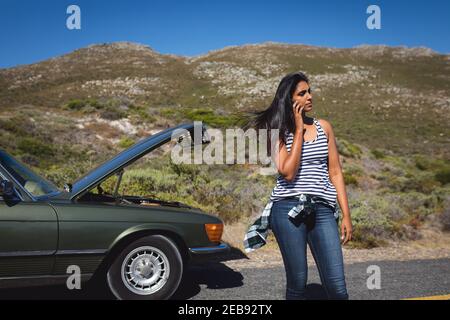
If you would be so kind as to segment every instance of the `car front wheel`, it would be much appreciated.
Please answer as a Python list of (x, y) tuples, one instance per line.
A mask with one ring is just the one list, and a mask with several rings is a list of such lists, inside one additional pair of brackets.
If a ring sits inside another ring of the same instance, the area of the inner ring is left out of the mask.
[(107, 272), (107, 280), (109, 287), (113, 293), (118, 299), (149, 300), (154, 300), (167, 299), (171, 297), (178, 287), (183, 273), (183, 264), (180, 252), (171, 239), (161, 235), (153, 235), (141, 238), (128, 245), (117, 257)]

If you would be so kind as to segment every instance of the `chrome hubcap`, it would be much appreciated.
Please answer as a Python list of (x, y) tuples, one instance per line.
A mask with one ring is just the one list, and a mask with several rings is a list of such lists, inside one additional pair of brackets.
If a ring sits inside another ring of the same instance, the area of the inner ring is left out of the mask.
[(126, 287), (133, 292), (137, 294), (144, 295), (152, 294), (161, 289), (167, 282), (170, 272), (169, 263), (167, 258), (163, 252), (154, 247), (145, 246), (137, 248), (130, 252), (124, 260), (122, 266), (122, 279)]

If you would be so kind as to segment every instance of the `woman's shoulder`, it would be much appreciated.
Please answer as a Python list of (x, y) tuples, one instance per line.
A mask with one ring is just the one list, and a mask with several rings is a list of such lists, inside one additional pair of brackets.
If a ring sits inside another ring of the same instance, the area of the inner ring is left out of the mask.
[(316, 119), (325, 132), (328, 138), (330, 131), (331, 133), (332, 127), (330, 123), (330, 122), (324, 119)]
[(328, 120), (320, 118), (319, 120), (319, 118), (315, 118), (315, 120), (319, 122), (321, 125), (330, 126), (331, 126), (330, 122)]

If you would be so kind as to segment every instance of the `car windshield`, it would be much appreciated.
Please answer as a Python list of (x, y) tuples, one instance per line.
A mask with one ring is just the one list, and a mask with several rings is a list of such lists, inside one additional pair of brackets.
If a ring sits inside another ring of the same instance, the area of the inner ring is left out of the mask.
[(36, 197), (47, 195), (52, 193), (59, 192), (58, 188), (52, 183), (41, 177), (7, 153), (1, 150), (0, 151), (0, 163), (17, 181), (20, 184), (31, 194)]

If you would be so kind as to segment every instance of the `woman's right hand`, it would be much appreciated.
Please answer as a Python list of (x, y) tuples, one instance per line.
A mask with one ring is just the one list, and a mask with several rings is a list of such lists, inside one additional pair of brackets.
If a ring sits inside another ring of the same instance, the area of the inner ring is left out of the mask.
[(294, 101), (293, 106), (293, 110), (295, 123), (296, 127), (296, 131), (299, 131), (302, 135), (303, 133), (304, 124), (303, 119), (303, 111), (304, 105), (302, 106), (301, 107), (300, 102), (296, 101)]
[(293, 110), (295, 122), (295, 126), (294, 141), (291, 148), (290, 152), (288, 152), (285, 145), (282, 145), (279, 151), (279, 157), (275, 161), (277, 165), (278, 171), (288, 182), (292, 182), (295, 178), (297, 174), (300, 163), (301, 156), (302, 152), (302, 140), (304, 127), (303, 118), (303, 111), (304, 105), (302, 105), (297, 101), (293, 101)]

